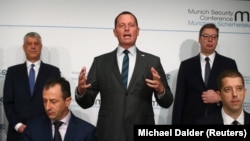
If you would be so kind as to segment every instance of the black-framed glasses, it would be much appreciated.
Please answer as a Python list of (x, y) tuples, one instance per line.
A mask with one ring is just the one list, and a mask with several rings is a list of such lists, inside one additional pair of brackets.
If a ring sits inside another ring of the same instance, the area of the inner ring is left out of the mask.
[(202, 37), (206, 40), (210, 39), (211, 37), (212, 40), (216, 40), (218, 37), (218, 35), (214, 35), (202, 34), (201, 37)]

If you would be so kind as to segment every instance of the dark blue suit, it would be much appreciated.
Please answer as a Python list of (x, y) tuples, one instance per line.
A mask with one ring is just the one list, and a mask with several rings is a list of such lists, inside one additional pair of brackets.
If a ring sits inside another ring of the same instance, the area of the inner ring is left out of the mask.
[(208, 83), (208, 86), (206, 87), (202, 77), (201, 65), (200, 60), (200, 55), (195, 56), (182, 62), (179, 69), (177, 80), (176, 92), (175, 97), (173, 108), (172, 119), (172, 124), (196, 124), (197, 120), (207, 115), (208, 115), (221, 108), (222, 107), (215, 104), (204, 104), (201, 98), (202, 92), (211, 89), (217, 91), (217, 78), (220, 73), (224, 70), (229, 69), (236, 69), (237, 71), (237, 66), (235, 60), (226, 57), (221, 55), (216, 52)]
[[(219, 110), (215, 112), (209, 116), (198, 120), (197, 123), (197, 124), (202, 125), (224, 125), (222, 115), (221, 110)], [(250, 114), (245, 111), (244, 112), (244, 125), (250, 125)]]
[[(52, 131), (52, 127), (51, 120), (46, 116), (41, 116), (27, 123), (27, 127), (22, 135), (22, 139), (19, 141), (53, 141)], [(96, 131), (95, 126), (71, 114), (71, 116), (67, 130), (65, 136), (64, 141), (96, 141)]]
[(27, 69), (26, 63), (16, 65), (8, 68), (7, 73), (5, 80), (4, 87), (3, 100), (5, 113), (7, 117), (9, 123), (7, 137), (7, 141), (14, 141), (20, 138), (20, 134), (14, 130), (14, 126), (19, 122), (26, 124), (27, 121), (37, 116), (41, 115), (45, 115), (44, 105), (43, 107), (42, 93), (44, 84), (47, 79), (53, 77), (60, 77), (60, 71), (57, 67), (41, 62), (39, 72), (35, 84), (34, 93), (31, 97), (29, 86), (28, 74)]

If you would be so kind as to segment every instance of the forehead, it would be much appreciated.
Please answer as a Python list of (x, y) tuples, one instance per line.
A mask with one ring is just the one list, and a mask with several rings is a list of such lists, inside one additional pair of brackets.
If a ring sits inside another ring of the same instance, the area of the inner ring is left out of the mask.
[(234, 86), (243, 85), (243, 83), (240, 77), (226, 77), (222, 80), (223, 84), (224, 87), (229, 86)]
[(202, 33), (205, 34), (217, 34), (217, 33), (216, 29), (212, 28), (205, 28)]
[(57, 85), (52, 86), (47, 89), (44, 89), (43, 92), (43, 96), (48, 97), (57, 97), (61, 96), (61, 89), (60, 85), (56, 84)]
[(135, 18), (130, 14), (122, 14), (124, 15), (120, 15), (117, 20), (118, 23), (129, 22), (135, 22)]

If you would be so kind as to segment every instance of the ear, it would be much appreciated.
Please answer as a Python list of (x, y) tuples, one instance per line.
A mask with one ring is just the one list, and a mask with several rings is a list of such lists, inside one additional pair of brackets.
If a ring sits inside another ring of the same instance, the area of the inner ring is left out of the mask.
[(138, 26), (138, 31), (137, 36), (139, 36), (140, 28)]
[(68, 108), (70, 104), (71, 102), (72, 97), (71, 99), (71, 97), (67, 97), (65, 100), (65, 103)]
[(113, 33), (116, 38), (117, 36), (117, 34), (115, 29), (113, 29)]
[(218, 97), (221, 102), (221, 95), (220, 91), (216, 91)]

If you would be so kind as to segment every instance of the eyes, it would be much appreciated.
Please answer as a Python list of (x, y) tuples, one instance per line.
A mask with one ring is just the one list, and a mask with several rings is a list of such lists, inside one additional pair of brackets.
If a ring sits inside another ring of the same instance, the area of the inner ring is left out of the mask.
[(212, 40), (216, 40), (218, 37), (218, 35), (212, 35), (206, 34), (202, 34), (201, 37), (206, 40), (210, 39), (211, 37)]
[(120, 28), (132, 27), (136, 27), (136, 24), (134, 23), (130, 23), (126, 24), (122, 23), (123, 24), (118, 24), (117, 27)]
[(33, 46), (31, 45), (38, 46), (41, 44), (39, 42), (26, 42), (27, 47), (28, 46)]
[[(239, 93), (243, 92), (244, 88), (243, 86), (238, 86), (234, 88), (232, 87), (225, 87), (223, 88), (223, 92), (226, 93), (230, 94), (235, 93), (233, 92)], [(234, 90), (235, 88), (235, 92)]]

